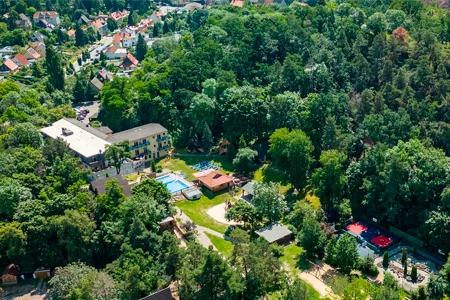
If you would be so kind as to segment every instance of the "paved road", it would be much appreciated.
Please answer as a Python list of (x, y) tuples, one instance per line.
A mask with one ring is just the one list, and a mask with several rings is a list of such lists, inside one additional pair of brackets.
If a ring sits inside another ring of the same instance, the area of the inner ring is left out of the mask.
[(82, 65), (80, 66), (76, 60), (73, 64), (74, 69), (76, 73), (80, 71), (81, 67), (84, 66), (92, 62), (95, 58), (99, 59), (100, 55), (100, 52), (103, 51), (112, 44), (113, 40), (113, 36), (104, 36), (100, 41), (95, 44), (89, 47), (90, 59), (92, 59), (85, 62), (82, 62)]
[[(196, 226), (197, 236), (197, 241), (206, 248), (210, 248), (208, 247), (211, 246), (217, 251), (218, 251), (216, 247), (212, 244), (210, 240), (205, 233), (206, 232), (216, 235), (223, 238), (223, 235), (210, 229), (198, 225)], [(180, 216), (180, 210), (177, 206), (176, 211), (177, 209), (177, 217), (179, 217), (183, 223), (187, 222), (188, 221), (193, 221), (184, 213), (183, 212)]]

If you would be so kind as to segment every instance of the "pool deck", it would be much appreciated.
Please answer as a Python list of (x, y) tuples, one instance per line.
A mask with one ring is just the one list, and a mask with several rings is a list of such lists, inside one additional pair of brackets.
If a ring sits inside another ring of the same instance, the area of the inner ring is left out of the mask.
[[(180, 192), (185, 189), (189, 188), (193, 186), (193, 182), (189, 182), (180, 176), (172, 173), (169, 174), (166, 174), (162, 176), (155, 178), (158, 181), (164, 184), (171, 194), (175, 194)], [(186, 187), (175, 191), (170, 191), (168, 185), (177, 181), (183, 185), (187, 186)]]

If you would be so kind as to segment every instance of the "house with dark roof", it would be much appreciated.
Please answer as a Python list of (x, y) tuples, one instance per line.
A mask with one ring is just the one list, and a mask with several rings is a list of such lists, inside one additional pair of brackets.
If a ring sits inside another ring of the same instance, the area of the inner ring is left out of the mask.
[(39, 32), (35, 32), (32, 36), (31, 34), (29, 41), (33, 43), (34, 42), (44, 42), (44, 41), (46, 37), (46, 36)]
[(133, 185), (128, 184), (128, 181), (124, 179), (121, 175), (114, 175), (116, 176), (111, 176), (101, 179), (93, 181), (90, 184), (90, 189), (96, 194), (106, 194), (107, 192), (107, 185), (106, 183), (115, 179), (117, 180), (119, 185), (123, 188), (123, 193), (126, 197), (130, 197), (132, 195), (131, 190), (133, 186)]
[(89, 17), (88, 19), (86, 16), (82, 14), (78, 20), (78, 23), (81, 25), (89, 25), (90, 23)]
[(6, 285), (9, 284), (17, 284), (18, 280), (18, 277), (20, 273), (20, 269), (19, 266), (13, 264), (9, 264), (5, 269), (2, 275), (2, 284)]
[(130, 53), (128, 53), (124, 60), (119, 67), (124, 71), (131, 71), (137, 68), (139, 61)]
[(173, 300), (172, 291), (171, 293), (170, 287), (168, 287), (164, 289), (154, 293), (148, 296), (144, 297), (138, 300)]
[(290, 241), (292, 233), (286, 226), (280, 223), (274, 223), (262, 228), (255, 231), (256, 234), (262, 237), (270, 244), (274, 243), (283, 244)]
[(103, 88), (104, 84), (96, 77), (94, 77), (94, 78), (90, 80), (90, 83), (98, 92)]

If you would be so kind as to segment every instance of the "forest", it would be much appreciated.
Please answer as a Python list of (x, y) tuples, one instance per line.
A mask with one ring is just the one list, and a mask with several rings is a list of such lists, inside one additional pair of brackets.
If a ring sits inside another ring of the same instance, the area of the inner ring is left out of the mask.
[[(180, 42), (170, 38), (155, 40), (131, 78), (115, 78), (100, 91), (101, 109), (97, 119), (116, 132), (152, 122), (160, 123), (170, 131), (177, 149), (203, 148), (207, 151), (225, 139), (231, 143), (227, 155), (238, 173), (252, 174), (263, 162), (278, 170), (290, 188), (282, 198), (278, 196), (279, 185), (266, 182), (254, 209), (236, 206), (228, 216), (243, 221), (246, 225), (230, 234), (234, 247), (230, 261), (226, 261), (216, 252), (191, 241), (187, 248), (180, 248), (178, 239), (166, 232), (160, 232), (156, 223), (175, 211), (165, 186), (152, 180), (145, 180), (134, 188), (132, 197), (126, 197), (115, 181), (109, 183), (106, 195), (95, 196), (83, 188), (90, 182), (90, 175), (62, 142), (43, 139), (38, 129), (64, 117), (75, 117), (71, 104), (89, 93), (78, 80), (76, 84), (65, 76), (67, 61), (52, 45), (66, 42), (58, 28), (47, 34), (47, 60), (32, 71), (43, 80), (31, 86), (5, 81), (0, 84), (0, 266), (18, 263), (23, 270), (31, 272), (40, 267), (57, 267), (50, 295), (56, 299), (140, 299), (173, 280), (181, 282), (179, 293), (182, 299), (256, 299), (277, 290), (285, 299), (312, 299), (303, 281), (289, 279), (279, 260), (280, 250), (250, 236), (256, 225), (281, 220), (293, 228), (308, 256), (322, 258), (345, 273), (370, 266), (359, 263), (349, 254), (343, 263), (335, 255), (357, 247), (352, 240), (336, 239), (323, 223), (341, 223), (351, 215), (369, 219), (375, 218), (387, 226), (391, 225), (422, 241), (430, 251), (450, 253), (450, 77), (450, 13), (433, 2), (428, 5), (418, 0), (368, 1), (318, 1), (301, 5), (295, 1), (288, 6), (247, 4), (242, 8), (227, 5), (195, 10), (188, 14), (167, 16), (165, 33), (182, 32)], [(104, 6), (109, 11), (131, 5), (136, 12), (145, 13), (138, 1), (76, 1), (77, 11), (94, 13)], [(441, 299), (450, 282), (449, 263), (428, 289), (429, 299)], [(384, 283), (370, 292), (371, 299), (400, 299), (398, 288), (388, 276)], [(59, 11), (68, 25), (76, 18), (62, 1), (47, 1), (46, 5)], [(0, 35), (16, 44), (23, 44), (27, 37), (0, 24)], [(321, 208), (315, 209), (306, 199), (310, 194), (319, 198)], [(0, 9), (7, 11), (9, 4), (1, 0)], [(25, 0), (29, 9), (40, 5)]]

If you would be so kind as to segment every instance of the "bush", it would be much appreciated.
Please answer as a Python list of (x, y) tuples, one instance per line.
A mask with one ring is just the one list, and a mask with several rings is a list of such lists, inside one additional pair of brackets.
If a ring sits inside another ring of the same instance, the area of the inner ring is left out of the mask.
[(417, 279), (417, 267), (415, 266), (413, 266), (411, 270), (411, 278), (413, 282), (414, 280), (414, 283)]
[(370, 276), (375, 276), (379, 274), (378, 269), (374, 263), (374, 259), (371, 257), (366, 257), (360, 260), (360, 271)]
[(406, 263), (408, 255), (407, 250), (406, 248), (402, 248), (402, 255), (401, 262), (403, 266)]
[(389, 264), (389, 255), (387, 251), (385, 251), (383, 257), (383, 263), (382, 263), (384, 268), (387, 268)]
[(404, 275), (406, 278), (408, 270), (408, 265), (407, 261), (405, 261), (404, 266)]
[(155, 172), (156, 170), (156, 164), (154, 160), (151, 160), (151, 166), (152, 172)]

